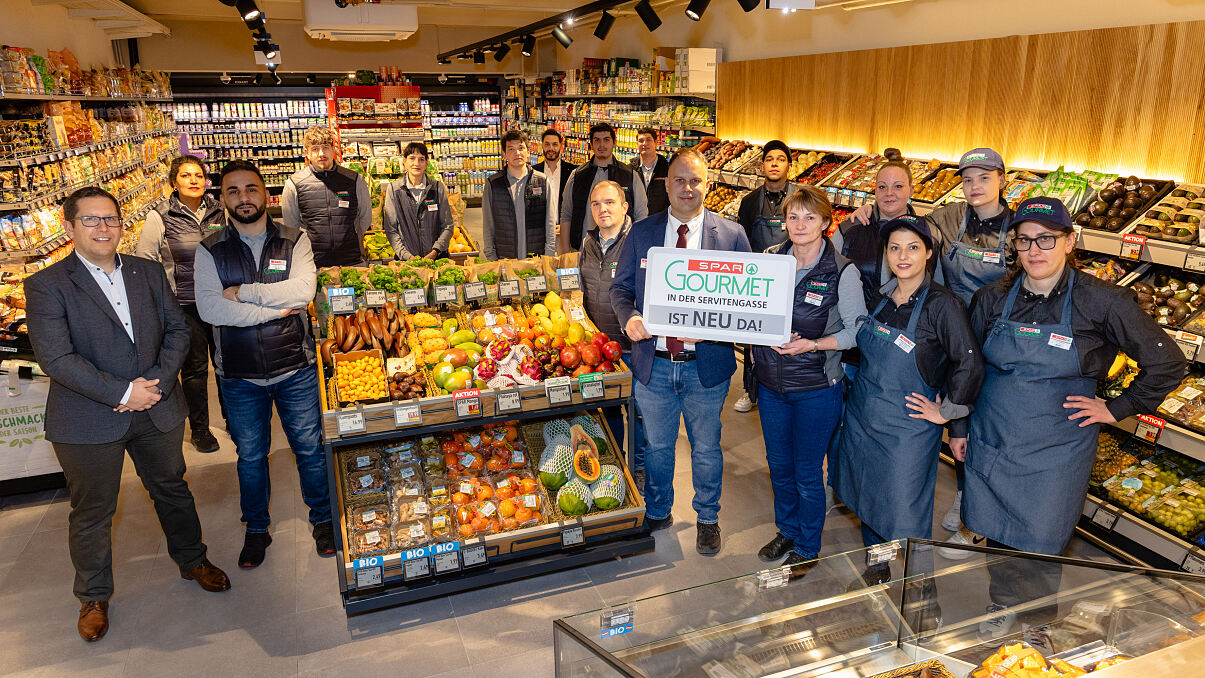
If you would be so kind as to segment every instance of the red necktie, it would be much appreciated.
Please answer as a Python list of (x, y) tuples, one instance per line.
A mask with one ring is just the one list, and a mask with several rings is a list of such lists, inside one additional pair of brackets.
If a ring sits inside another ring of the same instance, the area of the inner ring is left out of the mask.
[[(677, 337), (670, 337), (666, 336), (666, 347), (672, 356), (676, 356), (683, 350), (684, 346), (683, 342)], [(683, 249), (687, 247), (687, 234), (689, 230), (686, 224), (682, 224), (677, 228), (678, 238), (676, 244), (676, 248)]]

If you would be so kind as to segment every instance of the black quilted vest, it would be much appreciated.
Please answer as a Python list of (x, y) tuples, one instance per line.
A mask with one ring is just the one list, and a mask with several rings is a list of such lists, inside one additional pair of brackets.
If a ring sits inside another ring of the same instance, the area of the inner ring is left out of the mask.
[(174, 280), (177, 299), (181, 304), (194, 304), (195, 300), (193, 277), (195, 252), (198, 245), (207, 237), (223, 227), (225, 220), (224, 210), (211, 195), (206, 194), (203, 199), (204, 215), (199, 224), (180, 202), (177, 194), (173, 193), (169, 200), (157, 208), (164, 227), (164, 240), (174, 264)]
[(491, 204), (493, 211), (493, 235), (495, 251), (499, 259), (524, 259), (531, 255), (545, 255), (548, 186), (544, 176), (530, 172), (524, 189), (526, 252), (522, 253), (517, 252), (517, 221), (514, 202), (510, 196), (508, 170), (504, 169), (487, 179), (491, 196)]
[[(363, 261), (356, 225), (358, 210), (357, 185), (360, 176), (348, 168), (336, 165), (331, 171), (316, 171), (307, 166), (293, 175), (291, 179), (296, 189), (301, 226), (309, 236), (313, 249), (315, 264), (318, 268), (340, 265), (355, 265)], [(340, 207), (340, 202), (345, 202), (347, 207)]]
[[(582, 242), (584, 220), (589, 208), (589, 196), (598, 167), (591, 161), (577, 168), (574, 172), (573, 198), (569, 237), (572, 249), (580, 250)], [(634, 174), (630, 167), (613, 158), (609, 168), (608, 179), (618, 183), (624, 190), (624, 200), (629, 203), (629, 211), (635, 211), (635, 206), (632, 193)]]

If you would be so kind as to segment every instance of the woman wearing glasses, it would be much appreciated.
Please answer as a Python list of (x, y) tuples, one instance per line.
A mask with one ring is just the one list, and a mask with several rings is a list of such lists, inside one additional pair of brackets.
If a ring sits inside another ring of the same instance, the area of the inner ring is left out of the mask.
[[(972, 297), (971, 325), (981, 342), (985, 371), (984, 383), (971, 416), (962, 422), (969, 426), (962, 445), (950, 445), (967, 465), (962, 517), (968, 528), (986, 537), (988, 546), (1055, 555), (1064, 551), (1082, 510), (1096, 450), (1099, 424), (1117, 421), (1138, 413), (1155, 411), (1165, 394), (1175, 388), (1187, 370), (1184, 358), (1161, 328), (1137, 306), (1135, 293), (1084, 274), (1069, 264), (1076, 241), (1069, 212), (1057, 198), (1036, 198), (1023, 202), (1015, 213), (1011, 243), (1018, 254), (1018, 263), (1005, 278), (983, 287)], [(1040, 575), (1000, 565), (991, 566), (990, 613), (999, 613), (984, 631), (997, 638), (1007, 632), (1016, 618), (1006, 607), (1054, 593), (1059, 583), (1058, 568)], [(1095, 398), (1096, 380), (1104, 377), (1119, 349), (1137, 361), (1142, 371), (1120, 396), (1107, 402)]]

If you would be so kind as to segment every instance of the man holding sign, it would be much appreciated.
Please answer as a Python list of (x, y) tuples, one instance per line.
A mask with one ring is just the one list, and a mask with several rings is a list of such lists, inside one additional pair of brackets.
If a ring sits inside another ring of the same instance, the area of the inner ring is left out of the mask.
[(670, 209), (637, 222), (624, 241), (610, 292), (612, 306), (631, 344), (631, 367), (636, 378), (635, 395), (645, 423), (648, 445), (646, 453), (646, 517), (653, 531), (672, 525), (673, 483), (675, 452), (680, 418), (684, 418), (692, 446), (691, 459), (695, 495), (692, 505), (696, 512), (698, 527), (696, 547), (700, 554), (713, 555), (720, 551), (721, 541), (718, 520), (723, 464), (720, 417), (736, 363), (731, 342), (700, 341), (680, 336), (652, 336), (644, 323), (646, 268), (651, 248), (750, 252), (748, 239), (740, 226), (704, 209), (703, 202), (708, 189), (707, 163), (699, 152), (688, 149), (677, 152), (670, 163), (667, 180)]

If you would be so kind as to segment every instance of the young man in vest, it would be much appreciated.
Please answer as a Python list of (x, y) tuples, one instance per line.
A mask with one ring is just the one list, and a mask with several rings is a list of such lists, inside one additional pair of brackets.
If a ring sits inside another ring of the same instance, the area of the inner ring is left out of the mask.
[(559, 236), (560, 206), (565, 187), (573, 171), (577, 169), (577, 165), (561, 159), (561, 155), (563, 144), (563, 137), (560, 132), (553, 128), (548, 128), (543, 131), (541, 141), (543, 160), (534, 166), (535, 171), (543, 173), (550, 188), (548, 197), (549, 207), (553, 216), (558, 238)]
[(420, 257), (432, 260), (446, 256), (454, 228), (447, 188), (439, 178), (428, 176), (428, 149), (424, 143), (415, 141), (408, 144), (403, 151), (402, 157), (405, 170), (403, 176), (385, 185), (382, 200), (382, 212), (383, 228), (397, 259), (404, 261)]
[(275, 223), (266, 213), (267, 194), (259, 170), (247, 161), (232, 161), (221, 172), (221, 198), (230, 219), (225, 228), (203, 240), (195, 255), (194, 285), (197, 307), (203, 319), (215, 327), (219, 382), (229, 414), (229, 431), (236, 446), (242, 520), (246, 525), (245, 543), (237, 564), (244, 569), (261, 565), (271, 541), (268, 530), (270, 486), (268, 456), (271, 449), (271, 408), (275, 406), (295, 458), (317, 552), (323, 556), (335, 553), (325, 456), (321, 439), (321, 409), (314, 343), (305, 309), (315, 294), (316, 272), (310, 242), (304, 231)]
[(630, 164), (637, 177), (645, 187), (648, 214), (655, 214), (668, 208), (669, 204), (665, 181), (668, 171), (668, 160), (657, 152), (657, 131), (651, 127), (643, 127), (637, 130), (637, 143), (638, 157), (632, 159)]
[(624, 188), (626, 202), (632, 205), (631, 216), (635, 223), (649, 214), (643, 182), (636, 181), (631, 168), (615, 160), (613, 152), (616, 141), (614, 128), (609, 123), (598, 123), (590, 127), (591, 160), (576, 169), (571, 176), (562, 196), (560, 217), (559, 252), (564, 253), (579, 250), (584, 236), (594, 225), (590, 212), (589, 199), (590, 192), (597, 183), (606, 180), (614, 181)]
[(501, 138), (505, 167), (487, 179), (482, 202), (483, 229), (482, 252), (484, 258), (491, 261), (499, 259), (523, 259), (535, 255), (556, 256), (556, 235), (555, 222), (549, 208), (548, 199), (550, 188), (542, 173), (531, 170), (528, 164), (528, 139), (526, 133), (516, 130), (509, 130)]
[(315, 125), (307, 129), (303, 137), (303, 147), (308, 165), (286, 180), (281, 199), (283, 225), (305, 231), (312, 245), (315, 265), (321, 267), (341, 265), (356, 266), (366, 263), (362, 245), (365, 232), (372, 226), (372, 204), (368, 185), (362, 177), (353, 171), (336, 164), (333, 136), (327, 127)]

